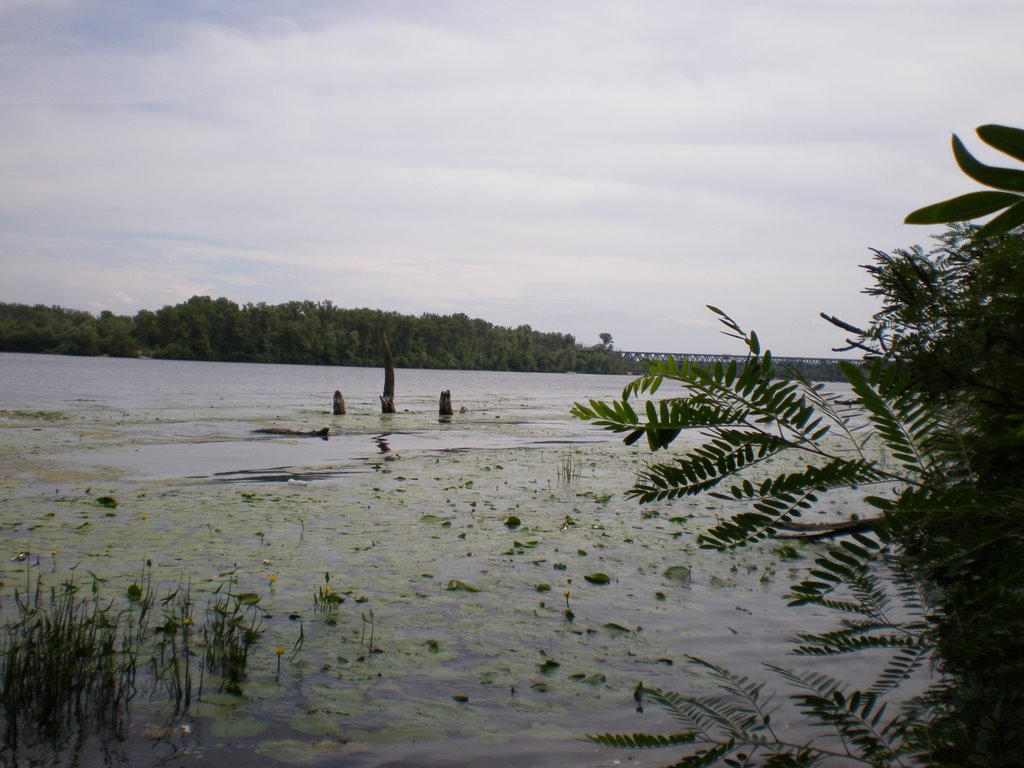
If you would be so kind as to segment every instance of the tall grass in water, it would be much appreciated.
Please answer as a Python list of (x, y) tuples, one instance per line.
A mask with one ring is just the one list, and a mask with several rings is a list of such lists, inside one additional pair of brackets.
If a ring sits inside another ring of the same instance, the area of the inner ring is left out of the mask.
[[(122, 737), (129, 717), (129, 703), (140, 690), (173, 704), (173, 718), (189, 707), (195, 690), (201, 699), (206, 671), (217, 675), (220, 690), (240, 692), (250, 648), (259, 638), (263, 616), (256, 593), (235, 594), (219, 586), (207, 608), (206, 621), (197, 627), (193, 622), (194, 605), (188, 580), (158, 599), (152, 583), (152, 569), (148, 561), (139, 580), (114, 600), (101, 597), (102, 579), (93, 575), (91, 585), (81, 585), (72, 577), (57, 586), (46, 587), (33, 570), (39, 564), (28, 559), (24, 592), (15, 589), (10, 619), (0, 630), (0, 714), (4, 729), (0, 743), (0, 764), (6, 750), (16, 751), (38, 745), (60, 750), (71, 741), (94, 735)], [(198, 689), (192, 672), (196, 656), (200, 656)]]
[(203, 628), (205, 668), (221, 676), (220, 689), (232, 693), (241, 693), (241, 683), (245, 675), (250, 647), (260, 638), (263, 612), (257, 605), (260, 599), (259, 595), (252, 593), (232, 594), (229, 587), (227, 594), (218, 596), (207, 606), (207, 620)]
[(560, 464), (556, 469), (557, 477), (559, 484), (568, 485), (574, 484), (582, 478), (583, 461), (570, 449), (566, 456), (562, 458)]
[(128, 705), (136, 691), (136, 660), (142, 643), (152, 599), (148, 590), (141, 589), (127, 607), (117, 610), (100, 598), (100, 580), (95, 577), (87, 593), (72, 579), (45, 589), (38, 577), (33, 588), (30, 577), (25, 595), (15, 591), (16, 617), (3, 628), (0, 652), (0, 699), (7, 744), (12, 747), (20, 742), (37, 740), (56, 744), (72, 733), (102, 731), (118, 733), (127, 717)]

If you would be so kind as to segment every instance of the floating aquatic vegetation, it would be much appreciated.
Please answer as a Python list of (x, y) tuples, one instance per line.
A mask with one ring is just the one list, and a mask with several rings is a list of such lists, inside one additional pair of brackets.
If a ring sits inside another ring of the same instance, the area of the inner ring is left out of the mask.
[[(721, 642), (727, 621), (736, 627), (737, 592), (752, 592), (750, 608), (773, 607), (760, 580), (764, 562), (753, 552), (740, 555), (740, 571), (729, 573), (730, 562), (700, 562), (700, 578), (684, 591), (664, 571), (701, 555), (686, 543), (714, 514), (689, 502), (649, 505), (644, 516), (619, 492), (639, 466), (616, 445), (590, 444), (583, 455), (603, 470), (583, 473), (582, 487), (556, 486), (550, 445), (446, 451), (444, 440), (395, 434), (395, 447), (408, 438), (431, 442), (421, 451), (402, 446), (401, 474), (371, 471), (372, 454), (345, 463), (346, 435), (289, 447), (247, 474), (228, 462), (195, 474), (140, 478), (108, 467), (109, 450), (126, 439), (106, 422), (81, 440), (76, 433), (60, 448), (47, 444), (59, 469), (46, 468), (38, 491), (5, 491), (4, 529), (9, 553), (60, 550), (55, 572), (81, 561), (104, 579), (103, 593), (125, 608), (132, 584), (147, 590), (138, 572), (123, 565), (152, 557), (162, 596), (183, 588), (170, 604), (154, 603), (138, 690), (152, 683), (151, 653), (162, 677), (131, 705), (149, 720), (170, 720), (179, 680), (182, 709), (189, 676), (192, 702), (183, 715), (199, 723), (192, 735), (213, 759), (222, 738), (276, 760), (326, 765), (360, 750), (444, 738), (479, 744), (509, 741), (509, 731), (577, 744), (577, 735), (603, 716), (617, 723), (639, 676), (667, 687), (680, 684), (665, 660)], [(223, 675), (206, 664), (207, 603), (263, 592), (258, 604), (237, 601), (248, 625), (257, 614), (259, 637), (249, 648), (240, 685), (245, 695), (229, 694)], [(83, 447), (101, 445), (102, 472), (77, 473), (73, 485), (60, 474)], [(81, 491), (89, 483), (132, 507), (131, 514), (105, 517)], [(22, 583), (25, 561), (0, 560), (0, 592)], [(506, 418), (488, 427), (533, 439), (552, 424), (518, 425)], [(297, 452), (321, 453), (331, 472), (307, 472)], [(204, 458), (239, 446), (186, 443), (181, 449)], [(267, 485), (262, 476), (307, 478), (308, 485)], [(544, 648), (560, 667), (540, 673), (536, 648)], [(374, 419), (346, 421), (345, 430), (369, 432), (380, 424)], [(321, 721), (342, 725), (323, 734), (303, 734)], [(609, 586), (590, 585), (585, 575), (609, 574)], [(737, 589), (715, 589), (711, 576), (732, 581)], [(187, 590), (192, 608), (183, 616), (177, 601)], [(238, 482), (225, 483), (215, 471), (229, 468)], [(158, 462), (164, 447), (153, 447), (145, 460)], [(4, 593), (0, 609), (14, 607)], [(543, 719), (551, 728), (529, 729)], [(317, 607), (320, 586), (329, 589)]]
[(480, 589), (459, 580), (453, 579), (447, 583), (446, 590), (450, 592), (463, 592), (476, 593), (480, 591)]
[(665, 569), (662, 575), (666, 578), (671, 580), (689, 584), (691, 580), (691, 567), (683, 565), (674, 565)]

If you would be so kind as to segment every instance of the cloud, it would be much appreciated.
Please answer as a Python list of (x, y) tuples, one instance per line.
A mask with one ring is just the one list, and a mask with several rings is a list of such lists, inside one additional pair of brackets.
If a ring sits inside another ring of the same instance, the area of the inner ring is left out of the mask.
[(717, 349), (726, 344), (703, 305), (713, 302), (755, 326), (782, 353), (823, 354), (840, 339), (815, 318), (822, 309), (862, 322), (873, 307), (860, 293), (868, 247), (894, 248), (925, 240), (928, 231), (900, 226), (906, 210), (968, 189), (949, 157), (948, 133), (992, 121), (1024, 125), (1022, 109), (1010, 98), (1019, 70), (1014, 36), (1024, 16), (1016, 3), (982, 0), (973, 4), (903, 0), (852, 3), (594, 2), (295, 4), (270, 2), (203, 4), (66, 3), (0, 5), (0, 225), (0, 258), (12, 276), (0, 290), (0, 300), (110, 307), (125, 312), (209, 293), (244, 302), (326, 297), (343, 306), (374, 306), (408, 312), (463, 311), (495, 322), (569, 332), (588, 342), (609, 331), (620, 347)]

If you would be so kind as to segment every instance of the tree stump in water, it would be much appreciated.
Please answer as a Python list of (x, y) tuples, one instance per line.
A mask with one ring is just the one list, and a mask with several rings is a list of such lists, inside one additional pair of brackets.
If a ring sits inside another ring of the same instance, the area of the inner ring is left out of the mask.
[(386, 335), (383, 329), (379, 333), (379, 337), (385, 364), (385, 379), (383, 393), (380, 398), (382, 411), (383, 414), (393, 413), (397, 412), (394, 400), (394, 396), (395, 378), (393, 360), (391, 352)]
[(332, 405), (333, 415), (346, 415), (346, 406), (342, 394), (340, 390), (336, 390), (333, 396), (333, 407)]
[(444, 390), (440, 392), (439, 411), (439, 415), (444, 416), (448, 416), (453, 415), (453, 407), (452, 407), (450, 390)]

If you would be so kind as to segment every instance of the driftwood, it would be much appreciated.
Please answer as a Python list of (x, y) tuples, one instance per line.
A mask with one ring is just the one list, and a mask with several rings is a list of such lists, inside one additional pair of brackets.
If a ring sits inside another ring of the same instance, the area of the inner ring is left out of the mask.
[(853, 533), (870, 531), (875, 523), (880, 522), (880, 517), (869, 518), (831, 523), (801, 523), (789, 522), (775, 526), (790, 533), (776, 534), (774, 538), (787, 539), (817, 540), (835, 537)]
[(346, 415), (346, 406), (342, 394), (340, 390), (336, 390), (333, 396), (333, 402), (332, 407), (333, 415)]
[(439, 415), (444, 416), (449, 416), (453, 415), (453, 409), (450, 390), (444, 390), (440, 392), (439, 409)]
[(305, 437), (309, 437), (320, 438), (326, 440), (329, 438), (329, 426), (318, 430), (304, 431), (273, 427), (271, 428), (259, 428), (252, 431), (255, 433), (278, 436)]
[(382, 413), (386, 414), (397, 412), (394, 400), (395, 377), (393, 360), (391, 352), (385, 332), (382, 328), (379, 333), (379, 337), (385, 364), (385, 379), (383, 393), (380, 398)]

